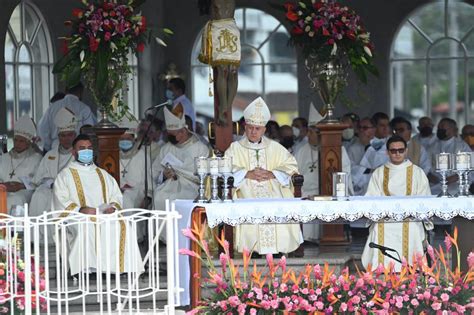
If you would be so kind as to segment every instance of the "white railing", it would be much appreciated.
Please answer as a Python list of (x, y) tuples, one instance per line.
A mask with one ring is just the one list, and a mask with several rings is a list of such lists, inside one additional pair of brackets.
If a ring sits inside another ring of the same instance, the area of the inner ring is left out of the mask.
[[(111, 214), (86, 215), (79, 213), (70, 213), (65, 217), (60, 217), (64, 211), (48, 212), (38, 217), (16, 217), (1, 215), (0, 220), (0, 231), (3, 235), (0, 248), (0, 313), (51, 314), (93, 314), (135, 314), (156, 313), (175, 314), (175, 306), (180, 305), (179, 286), (177, 231), (179, 214), (174, 211), (127, 209)], [(77, 274), (71, 276), (71, 263), (76, 265)], [(144, 240), (138, 248), (136, 232)], [(160, 245), (159, 235), (168, 245)]]

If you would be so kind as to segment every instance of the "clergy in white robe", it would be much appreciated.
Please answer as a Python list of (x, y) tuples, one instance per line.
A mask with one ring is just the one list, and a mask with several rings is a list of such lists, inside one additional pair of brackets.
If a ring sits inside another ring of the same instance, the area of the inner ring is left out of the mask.
[(431, 117), (424, 116), (419, 119), (417, 128), (419, 132), (419, 133), (412, 138), (416, 140), (429, 152), (432, 145), (433, 145), (437, 138), (433, 133), (433, 129), (434, 125)]
[[(245, 136), (240, 140), (232, 143), (225, 153), (225, 155), (233, 158), (235, 198), (292, 198), (291, 175), (297, 174), (298, 170), (295, 158), (281, 145), (277, 142), (264, 137), (265, 126), (270, 117), (269, 109), (261, 97), (255, 100), (244, 110), (245, 124)], [(236, 227), (236, 234), (235, 245), (238, 251), (242, 252), (244, 248), (263, 254), (274, 253), (288, 253), (296, 250), (303, 241), (301, 230), (299, 224), (244, 224)]]
[[(394, 136), (387, 141), (390, 162), (376, 169), (372, 175), (366, 194), (368, 196), (407, 196), (430, 195), (430, 192), (428, 180), (423, 170), (406, 159), (406, 149), (407, 145), (404, 139), (398, 136)], [(425, 238), (425, 230), (423, 222), (412, 222), (407, 221), (399, 223), (380, 222), (370, 225), (369, 234), (362, 256), (362, 263), (367, 270), (371, 265), (371, 268), (375, 268), (380, 264), (387, 266), (392, 262), (395, 264), (395, 270), (399, 272), (401, 264), (384, 255), (377, 249), (368, 247), (371, 242), (396, 250), (401, 258), (405, 258), (410, 265), (413, 261), (413, 255), (419, 254), (423, 254)], [(398, 257), (396, 253), (390, 252), (394, 257)]]
[(187, 129), (183, 110), (182, 106), (177, 105), (171, 113), (166, 107), (164, 110), (166, 127), (169, 139), (169, 142), (162, 147), (158, 156), (153, 163), (153, 173), (155, 177), (154, 205), (154, 209), (163, 210), (165, 209), (166, 200), (185, 199), (194, 199), (198, 193), (199, 179), (194, 173), (194, 157), (208, 157), (210, 152), (208, 147), (204, 144), (192, 133)]
[[(34, 177), (33, 182), (36, 188), (33, 194), (29, 208), (29, 216), (37, 216), (50, 211), (52, 199), (52, 186), (57, 175), (73, 158), (71, 151), (73, 141), (76, 136), (76, 132), (77, 122), (73, 113), (65, 108), (61, 108), (55, 118), (55, 123), (58, 128), (58, 136), (59, 144), (55, 147), (46, 153), (41, 162)], [(40, 229), (40, 233), (44, 232)], [(54, 240), (50, 237), (50, 241)]]
[[(136, 237), (136, 233), (131, 226), (126, 223), (116, 211), (122, 209), (122, 194), (118, 185), (114, 178), (104, 170), (96, 166), (93, 162), (92, 142), (88, 136), (80, 135), (74, 140), (72, 153), (75, 159), (59, 173), (54, 183), (52, 211), (61, 211), (58, 217), (63, 220), (68, 220), (71, 214), (79, 212), (88, 215), (93, 215), (99, 212), (117, 219), (108, 223), (95, 224), (102, 219), (91, 217), (86, 219), (85, 223), (68, 226), (67, 237), (68, 248), (67, 252), (70, 271), (72, 275), (82, 272), (98, 271), (115, 273), (128, 272), (142, 273), (144, 269)], [(100, 258), (100, 266), (98, 263), (97, 254)]]
[[(319, 131), (316, 126), (323, 118), (313, 105), (311, 104), (308, 122), (309, 127), (307, 136), (309, 141), (299, 149), (294, 155), (297, 162), (299, 173), (304, 176), (304, 180), (302, 188), (302, 197), (317, 195), (321, 194), (320, 193), (319, 167), (320, 139)], [(305, 223), (303, 226), (303, 235), (305, 240), (314, 242), (319, 240), (320, 229), (319, 224), (311, 223)], [(348, 157), (345, 147), (341, 145), (342, 171), (349, 174), (349, 180), (350, 194), (353, 195), (352, 181), (350, 180), (351, 168), (351, 163)]]
[[(32, 140), (36, 133), (36, 128), (34, 123), (30, 117), (26, 116), (22, 116), (15, 122), (14, 129), (14, 146), (8, 153), (0, 156), (0, 184), (6, 185), (7, 191), (7, 208), (10, 213), (18, 206), (23, 207), (25, 203), (29, 203), (34, 190), (34, 186), (32, 182), (42, 157), (42, 156), (35, 151), (32, 146)], [(13, 214), (17, 213), (14, 210)]]
[(54, 120), (58, 112), (61, 108), (66, 108), (73, 112), (77, 121), (77, 128), (76, 133), (79, 133), (79, 130), (84, 124), (95, 125), (97, 122), (95, 115), (91, 111), (90, 107), (81, 101), (84, 88), (81, 83), (68, 89), (66, 96), (62, 99), (50, 104), (40, 120), (38, 126), (38, 136), (40, 137), (42, 146), (44, 151), (49, 151), (52, 147), (58, 143), (57, 135), (58, 133), (57, 127)]
[[(471, 147), (458, 136), (457, 122), (449, 118), (443, 118), (438, 124), (437, 135), (437, 139), (431, 147), (430, 154), (431, 155), (432, 167), (431, 171), (428, 176), (430, 182), (432, 194), (438, 195), (441, 191), (441, 175), (435, 171), (436, 155), (443, 152), (454, 154), (460, 152), (471, 152)], [(448, 192), (454, 196), (458, 191), (458, 184), (457, 175), (451, 175), (447, 177), (448, 185)], [(474, 172), (471, 172), (469, 180), (471, 183), (474, 179)]]

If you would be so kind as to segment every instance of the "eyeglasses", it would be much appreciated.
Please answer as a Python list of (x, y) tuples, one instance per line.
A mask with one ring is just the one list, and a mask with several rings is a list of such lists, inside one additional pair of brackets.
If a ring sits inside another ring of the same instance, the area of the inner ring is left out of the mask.
[(405, 152), (406, 148), (401, 148), (397, 149), (390, 149), (387, 151), (391, 152), (389, 153), (395, 155), (396, 153), (403, 154)]

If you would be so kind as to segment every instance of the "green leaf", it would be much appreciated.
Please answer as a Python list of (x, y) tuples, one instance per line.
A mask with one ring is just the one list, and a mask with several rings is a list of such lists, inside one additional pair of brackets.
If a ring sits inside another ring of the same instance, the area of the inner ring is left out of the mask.
[(72, 61), (76, 56), (73, 53), (73, 51), (69, 51), (66, 55), (61, 56), (57, 62), (55, 64), (52, 71), (54, 75), (55, 74), (58, 74), (62, 72)]
[(100, 47), (98, 51), (97, 49), (97, 61), (96, 78), (96, 82), (95, 86), (96, 90), (96, 93), (101, 93), (105, 91), (109, 75), (108, 70), (108, 64), (111, 56), (110, 55), (110, 51), (106, 49), (102, 49)]
[(174, 33), (171, 29), (167, 28), (164, 28), (163, 31), (164, 33), (169, 35), (173, 35)]
[(299, 2), (299, 5), (304, 9), (306, 9), (306, 4), (303, 2)]
[(73, 66), (66, 70), (68, 70), (67, 77), (66, 75), (67, 79), (66, 85), (69, 87), (75, 86), (76, 85), (80, 83), (82, 71), (80, 66)]

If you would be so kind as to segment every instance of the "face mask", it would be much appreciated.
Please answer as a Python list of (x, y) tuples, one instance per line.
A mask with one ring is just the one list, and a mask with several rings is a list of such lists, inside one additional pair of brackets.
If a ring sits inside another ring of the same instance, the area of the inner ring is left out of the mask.
[(291, 148), (293, 146), (294, 142), (293, 137), (283, 137), (281, 141), (280, 142), (281, 145), (283, 146), (287, 149)]
[(342, 138), (347, 141), (352, 139), (354, 136), (354, 129), (352, 128), (348, 128), (344, 130), (343, 130), (342, 134)]
[(168, 141), (173, 144), (177, 144), (178, 142), (176, 138), (176, 136), (172, 135), (168, 135)]
[(93, 150), (89, 149), (85, 149), (83, 150), (79, 150), (77, 160), (82, 163), (87, 164), (88, 164), (92, 163), (93, 157)]
[(428, 126), (420, 128), (419, 129), (421, 137), (428, 137), (432, 135), (433, 128)]
[(296, 127), (292, 127), (292, 129), (294, 137), (298, 138), (300, 135), (300, 129)]
[(371, 146), (376, 150), (379, 150), (385, 143), (385, 139), (381, 139), (374, 137), (370, 142)]
[(166, 89), (165, 93), (165, 97), (168, 99), (173, 100), (174, 98), (174, 94), (170, 89)]
[(447, 133), (446, 129), (439, 129), (438, 128), (436, 136), (437, 134), (438, 139), (443, 140), (447, 138)]
[(119, 142), (119, 146), (121, 150), (126, 151), (130, 150), (133, 146), (133, 141), (129, 140), (120, 140)]

